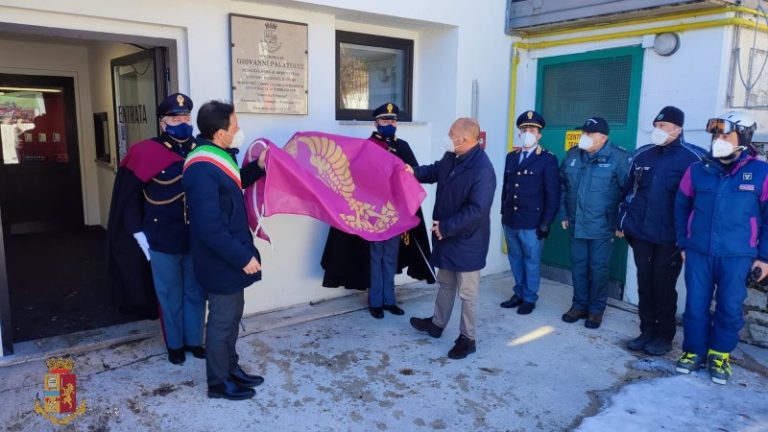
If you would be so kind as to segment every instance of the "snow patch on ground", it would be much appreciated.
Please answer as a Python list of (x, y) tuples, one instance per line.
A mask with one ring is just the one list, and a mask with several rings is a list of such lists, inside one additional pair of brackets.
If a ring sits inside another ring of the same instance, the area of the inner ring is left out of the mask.
[[(723, 386), (712, 383), (708, 373), (703, 370), (688, 376), (680, 375), (652, 379), (627, 385), (611, 398), (608, 406), (595, 416), (584, 420), (577, 431), (584, 432), (601, 432), (610, 430), (645, 431), (768, 431), (768, 387), (759, 376), (739, 368), (734, 368), (734, 376), (728, 384)], [(639, 360), (631, 364), (632, 368), (666, 373), (672, 366), (668, 360)]]

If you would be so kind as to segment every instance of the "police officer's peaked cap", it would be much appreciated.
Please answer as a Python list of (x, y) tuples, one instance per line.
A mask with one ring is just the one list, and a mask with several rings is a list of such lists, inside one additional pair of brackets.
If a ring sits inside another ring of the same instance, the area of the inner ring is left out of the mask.
[(372, 111), (372, 116), (376, 119), (394, 119), (396, 120), (400, 110), (396, 104), (390, 102), (382, 105)]
[(181, 93), (176, 93), (168, 96), (158, 105), (157, 112), (158, 117), (161, 117), (169, 115), (187, 115), (192, 111), (193, 105), (193, 101), (187, 96)]
[(653, 122), (654, 123), (662, 121), (671, 123), (681, 127), (684, 125), (684, 121), (685, 117), (684, 112), (678, 108), (673, 106), (665, 106), (659, 113), (655, 118)]
[(530, 126), (538, 127), (539, 129), (543, 129), (546, 123), (542, 115), (532, 110), (529, 110), (524, 112), (518, 117), (516, 123), (518, 129), (523, 127)]

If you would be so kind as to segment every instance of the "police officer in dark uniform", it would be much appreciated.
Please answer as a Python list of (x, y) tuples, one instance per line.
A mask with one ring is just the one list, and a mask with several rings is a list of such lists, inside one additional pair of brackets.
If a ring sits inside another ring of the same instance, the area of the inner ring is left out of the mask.
[(652, 143), (638, 148), (634, 156), (629, 177), (623, 189), (624, 198), (620, 206), (619, 227), (632, 249), (637, 270), (640, 326), (640, 335), (626, 344), (630, 350), (643, 351), (653, 355), (662, 355), (671, 350), (676, 328), (677, 293), (676, 285), (683, 263), (676, 241), (674, 226), (674, 203), (680, 181), (687, 168), (693, 163), (701, 160), (705, 153), (700, 147), (685, 142), (683, 136), (684, 112), (673, 106), (665, 106), (654, 119), (654, 129), (651, 135)]
[[(185, 195), (182, 183), (182, 174), (185, 157), (195, 146), (190, 112), (194, 106), (192, 100), (184, 94), (176, 93), (167, 97), (158, 105), (157, 112), (162, 132), (160, 136), (134, 144), (120, 165), (129, 181), (125, 182), (116, 180), (115, 193), (126, 195), (121, 198), (122, 226), (131, 234), (151, 265), (154, 285), (162, 316), (163, 329), (168, 351), (168, 359), (173, 365), (185, 362), (185, 351), (191, 351), (196, 358), (205, 358), (206, 354), (202, 344), (205, 303), (205, 294), (194, 275), (190, 249), (190, 235)], [(117, 186), (134, 183), (136, 187), (126, 188)]]
[[(403, 315), (404, 311), (397, 306), (394, 291), (394, 278), (396, 273), (408, 266), (408, 276), (431, 283), (435, 282), (432, 270), (427, 261), (430, 254), (429, 242), (421, 208), (417, 212), (419, 224), (401, 235), (382, 241), (367, 241), (355, 235), (344, 233), (332, 227), (329, 232), (321, 263), (325, 272), (323, 286), (334, 287), (343, 285), (349, 288), (369, 289), (369, 312), (376, 319), (384, 318), (384, 310), (396, 315)], [(401, 109), (392, 102), (383, 104), (372, 111), (376, 131), (372, 132), (369, 141), (396, 156), (411, 167), (419, 165), (407, 141), (396, 136), (397, 119)]]
[(541, 131), (545, 125), (545, 120), (539, 113), (529, 110), (520, 115), (517, 119), (519, 144), (506, 157), (502, 195), (501, 212), (509, 262), (515, 279), (514, 294), (510, 299), (501, 303), (502, 308), (518, 308), (517, 313), (522, 315), (531, 313), (535, 308), (540, 282), (540, 265), (543, 243), (550, 231), (550, 227), (556, 216), (560, 201), (560, 190), (557, 157), (540, 146)]

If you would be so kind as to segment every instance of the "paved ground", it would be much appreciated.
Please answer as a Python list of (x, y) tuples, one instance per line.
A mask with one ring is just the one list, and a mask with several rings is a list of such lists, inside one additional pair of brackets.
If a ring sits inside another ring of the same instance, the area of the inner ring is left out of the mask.
[[(625, 430), (690, 430), (692, 423), (667, 415), (656, 422), (657, 411), (642, 411), (655, 403), (654, 386), (672, 380), (684, 400), (674, 409), (696, 413), (701, 420), (714, 410), (734, 410), (721, 421), (705, 423), (715, 430), (763, 430), (768, 427), (768, 406), (737, 402), (747, 400), (768, 400), (768, 379), (760, 360), (768, 357), (761, 348), (737, 352), (736, 365), (734, 378), (726, 390), (709, 382), (705, 374), (670, 378), (675, 351), (666, 359), (650, 359), (625, 351), (620, 343), (636, 333), (637, 317), (632, 312), (610, 307), (601, 330), (584, 329), (583, 322), (567, 325), (559, 319), (570, 303), (570, 287), (545, 280), (537, 310), (526, 318), (496, 305), (510, 295), (511, 279), (509, 273), (483, 278), (477, 353), (457, 362), (445, 357), (458, 333), (458, 309), (441, 339), (433, 339), (410, 328), (409, 316), (431, 316), (435, 288), (417, 284), (400, 289), (398, 296), (407, 315), (375, 320), (363, 309), (365, 297), (356, 296), (248, 318), (238, 347), (244, 367), (267, 378), (252, 400), (236, 402), (206, 399), (204, 361), (191, 358), (181, 367), (167, 363), (159, 336), (75, 355), (79, 399), (87, 401), (88, 411), (69, 426), (55, 428), (33, 412), (34, 400), (42, 395), (42, 376), (47, 371), (43, 360), (0, 364), (0, 424), (9, 431), (72, 430), (109, 431), (237, 431), (241, 430), (294, 431), (508, 431), (602, 430), (620, 414), (630, 414), (629, 421), (621, 420)], [(646, 400), (626, 396), (636, 389)], [(304, 317), (321, 317), (301, 323)]]

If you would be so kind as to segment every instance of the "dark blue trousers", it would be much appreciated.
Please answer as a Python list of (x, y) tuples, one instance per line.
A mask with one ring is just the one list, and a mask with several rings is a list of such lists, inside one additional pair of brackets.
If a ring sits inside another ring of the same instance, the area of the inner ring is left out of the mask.
[[(743, 304), (747, 296), (746, 279), (754, 259), (750, 257), (713, 257), (687, 249), (685, 258), (686, 306), (684, 316), (684, 333), (683, 350), (705, 357), (709, 349), (721, 352), (732, 352), (738, 343), (738, 334), (744, 325)], [(716, 303), (714, 313), (710, 310), (713, 297)]]
[(400, 234), (387, 240), (370, 242), (370, 277), (369, 300), (369, 307), (381, 307), (384, 305), (395, 305), (394, 280), (397, 268), (397, 264), (400, 240)]

